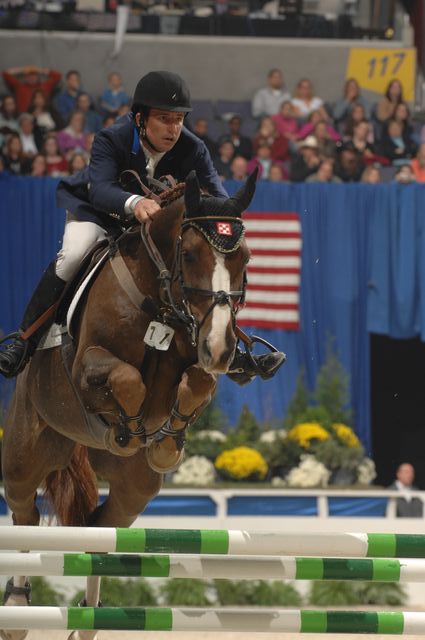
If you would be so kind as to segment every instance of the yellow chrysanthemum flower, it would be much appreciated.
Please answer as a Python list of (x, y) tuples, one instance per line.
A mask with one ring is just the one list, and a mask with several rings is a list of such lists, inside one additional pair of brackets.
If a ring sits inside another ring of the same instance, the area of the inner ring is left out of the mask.
[(328, 431), (322, 427), (319, 423), (315, 422), (309, 423), (301, 423), (290, 429), (287, 435), (288, 438), (298, 443), (302, 447), (306, 449), (310, 448), (312, 440), (318, 440), (323, 441), (329, 439), (330, 435)]
[(361, 444), (359, 439), (352, 429), (346, 425), (341, 423), (336, 423), (332, 425), (332, 426), (338, 439), (342, 441), (347, 447), (351, 448), (355, 447), (359, 447)]
[(267, 464), (262, 455), (254, 449), (242, 446), (222, 452), (217, 458), (215, 462), (215, 466), (218, 470), (223, 472), (230, 477), (236, 480), (242, 480), (250, 477), (255, 476), (259, 479), (264, 479), (268, 470)]

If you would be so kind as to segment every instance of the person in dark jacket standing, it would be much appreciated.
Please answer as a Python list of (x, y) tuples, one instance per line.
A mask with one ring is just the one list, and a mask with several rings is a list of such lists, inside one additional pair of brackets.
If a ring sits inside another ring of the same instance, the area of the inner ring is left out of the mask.
[[(100, 131), (95, 138), (89, 167), (60, 182), (57, 191), (58, 205), (68, 210), (62, 247), (56, 258), (45, 271), (26, 309), (19, 333), (0, 355), (0, 373), (7, 377), (14, 377), (25, 367), (53, 316), (53, 311), (67, 282), (73, 277), (83, 257), (96, 242), (106, 237), (111, 230), (125, 228), (137, 221), (144, 224), (160, 210), (159, 204), (145, 195), (137, 181), (131, 182), (131, 190), (119, 181), (124, 171), (133, 169), (147, 186), (150, 179), (170, 175), (180, 182), (184, 180), (191, 170), (195, 170), (201, 186), (211, 195), (224, 198), (228, 197), (222, 185), (205, 144), (183, 126), (185, 116), (191, 109), (190, 93), (184, 81), (176, 74), (164, 71), (149, 72), (139, 81), (134, 94), (132, 111), (121, 118), (113, 125)], [(285, 359), (284, 354), (274, 353), (256, 357), (255, 363), (246, 356), (247, 371), (244, 367), (242, 353), (238, 353), (234, 380), (239, 374), (245, 379), (258, 373), (266, 379), (274, 374)], [(41, 322), (39, 328), (27, 338), (26, 332), (37, 321)]]

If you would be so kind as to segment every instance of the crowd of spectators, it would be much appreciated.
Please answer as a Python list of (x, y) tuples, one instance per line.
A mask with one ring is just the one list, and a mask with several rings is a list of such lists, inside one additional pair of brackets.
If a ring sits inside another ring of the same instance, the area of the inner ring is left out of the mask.
[[(333, 104), (316, 95), (311, 81), (304, 77), (297, 84), (292, 94), (286, 86), (280, 69), (272, 69), (268, 75), (266, 85), (255, 93), (252, 100), (252, 118), (256, 118), (257, 128), (254, 136), (245, 135), (243, 118), (237, 112), (226, 115), (226, 132), (216, 139), (209, 135), (209, 119), (192, 117), (187, 124), (206, 143), (221, 178), (243, 180), (255, 167), (259, 168), (259, 179), (274, 182), (356, 182), (379, 183), (382, 167), (393, 167), (394, 179), (400, 182), (425, 182), (425, 129), (415, 130), (408, 105), (404, 99), (402, 83), (395, 78), (390, 82), (384, 95), (373, 105), (364, 97), (356, 80), (351, 78), (346, 81), (340, 99)], [(131, 99), (122, 86), (120, 73), (110, 73), (103, 94), (95, 98), (83, 90), (79, 71), (69, 70), (60, 88), (61, 74), (55, 70), (27, 67), (3, 71), (3, 79), (10, 92), (2, 97), (0, 112), (0, 170), (14, 174), (61, 176), (74, 173), (87, 165), (94, 136), (102, 127), (106, 127), (130, 110)]]

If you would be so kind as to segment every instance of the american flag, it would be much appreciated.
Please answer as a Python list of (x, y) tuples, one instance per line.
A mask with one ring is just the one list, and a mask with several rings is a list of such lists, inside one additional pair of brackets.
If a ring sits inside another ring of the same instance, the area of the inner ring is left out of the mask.
[(298, 213), (269, 212), (246, 212), (243, 217), (246, 230), (245, 236), (251, 253), (251, 260), (248, 266), (248, 281), (246, 305), (238, 314), (238, 324), (273, 329), (299, 330), (299, 296), (301, 269), (301, 256), (302, 240), (300, 219)]

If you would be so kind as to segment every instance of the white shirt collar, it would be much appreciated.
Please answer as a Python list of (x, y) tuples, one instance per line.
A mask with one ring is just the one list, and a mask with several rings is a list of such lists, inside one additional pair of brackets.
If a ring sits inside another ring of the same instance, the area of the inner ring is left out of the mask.
[(143, 145), (142, 141), (140, 141), (141, 146), (147, 161), (146, 168), (148, 177), (153, 178), (155, 171), (156, 167), (166, 152), (153, 153)]

